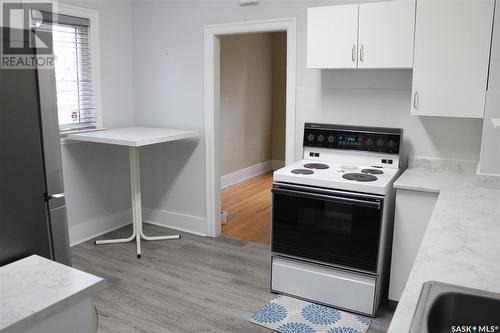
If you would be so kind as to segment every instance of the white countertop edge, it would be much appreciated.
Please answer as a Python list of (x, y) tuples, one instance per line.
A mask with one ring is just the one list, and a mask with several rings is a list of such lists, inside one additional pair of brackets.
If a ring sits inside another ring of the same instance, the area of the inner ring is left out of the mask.
[[(138, 147), (159, 143), (175, 141), (184, 139), (195, 138), (199, 137), (199, 133), (193, 131), (192, 132), (181, 134), (174, 136), (162, 137), (162, 138), (147, 140), (140, 144), (137, 144), (133, 146)], [(165, 141), (166, 138), (168, 138), (168, 141)]]
[(430, 187), (413, 185), (405, 184), (400, 184), (396, 182), (393, 184), (393, 188), (397, 189), (414, 191), (432, 193), (440, 193), (441, 189), (436, 187), (434, 188)]
[(85, 288), (74, 294), (55, 303), (12, 324), (1, 329), (0, 331), (3, 333), (16, 333), (28, 328), (35, 322), (43, 320), (49, 317), (53, 314), (55, 314), (63, 310), (68, 306), (76, 303), (79, 301), (92, 296), (98, 290), (104, 287), (105, 280), (101, 278), (98, 282)]
[(93, 295), (95, 291), (102, 288), (104, 284), (104, 279), (93, 274), (88, 273), (75, 268), (58, 263), (37, 255), (32, 255), (0, 267), (0, 279), (1, 285), (0, 302), (1, 312), (0, 329), (2, 333), (14, 331), (18, 332), (32, 325), (35, 320), (42, 320), (57, 312), (61, 312), (68, 304), (74, 304)]
[[(199, 137), (199, 135), (196, 131), (184, 130), (179, 130), (184, 132), (176, 135), (160, 136), (151, 139), (143, 140), (139, 143), (135, 142), (137, 141), (122, 139), (114, 139), (101, 137), (97, 138), (93, 137), (88, 137), (84, 135), (74, 134), (70, 134), (66, 136), (66, 140), (85, 142), (98, 143), (114, 145), (133, 147), (139, 147), (161, 143), (165, 143), (180, 140)], [(89, 134), (87, 132), (81, 134)]]

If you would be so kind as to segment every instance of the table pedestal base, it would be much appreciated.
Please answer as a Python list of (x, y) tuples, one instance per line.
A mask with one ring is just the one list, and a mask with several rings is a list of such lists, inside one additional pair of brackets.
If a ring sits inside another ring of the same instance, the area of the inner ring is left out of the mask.
[(140, 241), (141, 239), (149, 241), (168, 240), (175, 239), (179, 239), (182, 237), (179, 235), (153, 236), (147, 236), (142, 232), (138, 235), (134, 226), (134, 230), (131, 236), (127, 238), (118, 239), (100, 240), (95, 241), (96, 246), (97, 245), (109, 244), (124, 243), (130, 242), (136, 239), (137, 245), (137, 256), (139, 259), (142, 255), (141, 246)]
[(138, 147), (130, 147), (129, 153), (130, 157), (131, 192), (132, 202), (133, 224), (133, 231), (131, 236), (127, 238), (104, 240), (99, 240), (95, 241), (96, 245), (108, 244), (125, 243), (135, 240), (137, 248), (137, 256), (139, 259), (142, 255), (141, 244), (141, 240), (152, 241), (178, 239), (182, 237), (179, 235), (153, 236), (147, 236), (143, 233), (142, 226), (142, 208), (141, 199), (140, 176), (140, 164)]

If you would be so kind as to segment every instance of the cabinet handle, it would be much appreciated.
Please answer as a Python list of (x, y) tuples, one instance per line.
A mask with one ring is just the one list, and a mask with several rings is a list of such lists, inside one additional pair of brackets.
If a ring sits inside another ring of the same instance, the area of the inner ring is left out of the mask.
[(364, 46), (365, 45), (361, 44), (360, 49), (360, 61), (363, 62), (364, 60)]
[(413, 103), (414, 109), (418, 109), (419, 105), (419, 96), (418, 92), (415, 92), (414, 95), (414, 99)]
[(357, 52), (356, 49), (356, 45), (353, 45), (352, 50), (352, 61), (355, 62), (356, 62), (356, 56)]

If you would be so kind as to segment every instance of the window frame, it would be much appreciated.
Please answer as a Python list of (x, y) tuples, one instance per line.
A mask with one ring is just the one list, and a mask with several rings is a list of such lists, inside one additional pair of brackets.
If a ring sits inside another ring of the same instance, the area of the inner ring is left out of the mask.
[(87, 132), (103, 130), (103, 118), (101, 96), (101, 84), (100, 80), (101, 76), (100, 68), (99, 27), (98, 13), (96, 10), (80, 7), (58, 3), (52, 1), (54, 13), (88, 19), (90, 23), (89, 31), (91, 59), (92, 73), (91, 73), (95, 107), (96, 121), (96, 128), (76, 130), (60, 131), (59, 134), (61, 138), (65, 138), (68, 134)]

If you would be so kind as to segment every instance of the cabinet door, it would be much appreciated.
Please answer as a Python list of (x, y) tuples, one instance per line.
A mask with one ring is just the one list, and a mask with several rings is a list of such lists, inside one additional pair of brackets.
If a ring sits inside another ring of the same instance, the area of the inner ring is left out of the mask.
[(438, 197), (438, 193), (433, 193), (405, 190), (397, 190), (394, 223), (394, 229), (392, 251), (392, 258), (389, 291), (389, 300), (399, 301), (416, 258), (419, 249)]
[(413, 115), (432, 116), (478, 118), (483, 118), (489, 59), (494, 4), (494, 0), (472, 0), (450, 1), (437, 0), (435, 1), (417, 1), (412, 101), (411, 111)]
[(413, 64), (414, 27), (415, 15), (415, 0), (401, 0), (395, 1), (359, 4), (359, 55), (358, 68), (411, 68)]
[(308, 68), (357, 68), (357, 44), (358, 22), (358, 4), (353, 5), (332, 6), (324, 7), (316, 7), (308, 9), (307, 35), (307, 62)]

